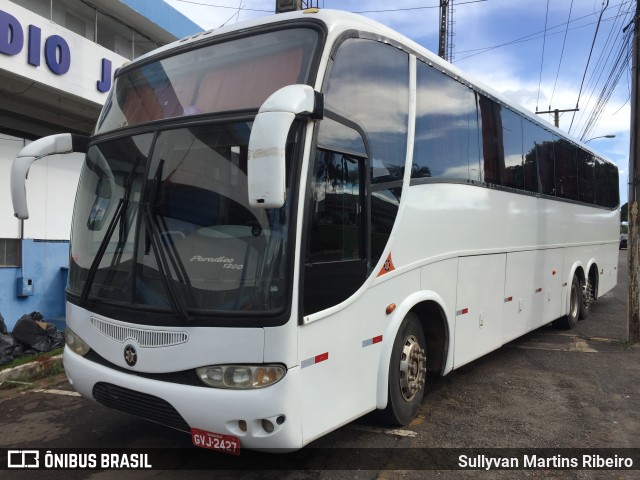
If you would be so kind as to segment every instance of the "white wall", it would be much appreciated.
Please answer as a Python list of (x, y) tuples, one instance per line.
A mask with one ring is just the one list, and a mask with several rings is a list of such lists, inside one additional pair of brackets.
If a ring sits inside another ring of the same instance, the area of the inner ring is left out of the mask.
[[(57, 155), (35, 162), (30, 170), (27, 182), (27, 198), (30, 218), (24, 222), (24, 238), (48, 240), (69, 240), (72, 213), (80, 170), (85, 154), (76, 154)], [(10, 171), (12, 163), (18, 152), (28, 141), (5, 134), (0, 134), (0, 238), (20, 238), (20, 223), (13, 215), (10, 191)]]
[(0, 133), (0, 238), (20, 238), (19, 221), (14, 217), (9, 184), (10, 172), (12, 163), (18, 152), (27, 142), (20, 138)]

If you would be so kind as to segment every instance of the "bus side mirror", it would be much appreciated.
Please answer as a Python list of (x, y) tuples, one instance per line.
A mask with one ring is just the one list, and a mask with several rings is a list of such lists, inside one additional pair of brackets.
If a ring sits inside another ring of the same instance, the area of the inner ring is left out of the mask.
[(323, 110), (323, 96), (308, 85), (292, 85), (281, 88), (271, 95), (262, 105), (254, 121), (249, 142), (247, 168), (249, 205), (258, 208), (279, 208), (283, 206), (286, 199), (286, 164), (285, 159), (287, 138), (292, 124), (297, 116), (303, 116), (309, 119), (321, 119)]
[(21, 149), (13, 163), (11, 168), (10, 179), (10, 188), (14, 212), (14, 216), (20, 219), (25, 219), (29, 218), (26, 197), (26, 181), (31, 164), (35, 161), (50, 155), (77, 152), (87, 152), (88, 137), (66, 133), (44, 137), (35, 141)]

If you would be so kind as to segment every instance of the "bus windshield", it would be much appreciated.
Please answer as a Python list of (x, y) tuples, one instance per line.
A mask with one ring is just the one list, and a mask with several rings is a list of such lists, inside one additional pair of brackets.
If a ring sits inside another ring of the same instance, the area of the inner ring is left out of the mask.
[[(204, 41), (178, 49), (172, 55), (156, 56), (120, 71), (100, 117), (82, 171), (76, 201), (72, 231), (68, 293), (70, 302), (120, 309), (119, 313), (136, 312), (135, 322), (154, 324), (155, 316), (143, 312), (164, 312), (163, 318), (205, 321), (209, 318), (226, 318), (235, 323), (245, 317), (282, 315), (286, 309), (290, 282), (288, 275), (291, 259), (286, 255), (291, 206), (290, 200), (280, 209), (254, 209), (248, 205), (247, 173), (248, 145), (255, 112), (270, 95), (285, 85), (312, 83), (319, 33), (313, 28), (294, 27), (235, 36), (214, 43)], [(292, 147), (287, 147), (287, 189), (291, 188)]]
[(284, 308), (287, 286), (286, 267), (288, 260), (285, 254), (289, 226), (288, 203), (280, 209), (253, 209), (248, 204), (246, 167), (250, 120), (173, 128), (100, 142), (90, 147), (80, 180), (72, 232), (69, 293), (81, 298), (172, 311), (183, 318), (189, 311), (218, 314), (242, 311), (243, 315), (280, 313)]
[(289, 28), (244, 37), (221, 43), (209, 44), (153, 61), (144, 62), (139, 66), (127, 68), (117, 76), (111, 93), (96, 127), (96, 134), (152, 121), (191, 115), (250, 109), (257, 110), (272, 93), (287, 85), (308, 83), (311, 77), (313, 60), (318, 40), (318, 32), (309, 28)]

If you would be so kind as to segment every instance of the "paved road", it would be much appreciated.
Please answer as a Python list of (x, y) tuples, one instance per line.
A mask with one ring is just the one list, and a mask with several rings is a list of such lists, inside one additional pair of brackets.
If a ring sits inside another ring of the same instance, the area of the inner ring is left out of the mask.
[[(626, 251), (621, 251), (619, 285), (595, 304), (592, 315), (571, 331), (563, 331), (550, 326), (544, 327), (434, 382), (430, 388), (417, 418), (406, 428), (397, 431), (381, 429), (374, 415), (369, 415), (318, 440), (311, 447), (331, 447), (356, 448), (355, 454), (376, 455), (376, 469), (347, 472), (353, 478), (425, 477), (425, 472), (411, 471), (411, 464), (400, 453), (422, 448), (485, 448), (490, 447), (533, 448), (640, 447), (640, 348), (625, 343), (627, 283)], [(0, 397), (0, 448), (77, 448), (88, 447), (167, 448), (192, 446), (189, 436), (106, 408), (81, 398), (64, 393), (70, 389), (62, 376), (47, 384), (45, 392), (32, 390), (4, 392)], [(327, 450), (311, 450), (308, 446), (295, 461), (283, 460), (283, 468), (300, 470), (286, 473), (289, 478), (343, 478), (346, 473), (333, 470), (335, 458), (325, 455)], [(2, 478), (92, 479), (97, 480), (131, 478), (131, 474), (114, 471), (31, 472), (23, 475), (0, 471)], [(136, 478), (255, 478), (256, 471), (213, 472), (148, 471), (138, 473)], [(640, 472), (547, 471), (527, 472), (526, 478), (640, 478)], [(524, 472), (439, 472), (428, 472), (430, 477), (447, 478), (492, 478), (515, 478), (524, 476)], [(240, 462), (258, 462), (264, 458), (248, 452), (240, 457)], [(284, 471), (261, 472), (260, 478), (283, 478)]]

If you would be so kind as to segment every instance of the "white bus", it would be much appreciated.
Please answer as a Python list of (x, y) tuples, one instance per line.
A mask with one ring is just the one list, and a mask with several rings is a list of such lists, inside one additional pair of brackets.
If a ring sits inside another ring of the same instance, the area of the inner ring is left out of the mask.
[(12, 193), (17, 217), (27, 218), (25, 179), (30, 163), (44, 156), (73, 150), (86, 152), (73, 217), (67, 297), (67, 342), (63, 361), (71, 385), (84, 396), (101, 404), (191, 433), (195, 445), (236, 452), (242, 447), (296, 449), (373, 410), (382, 410), (391, 423), (407, 425), (421, 407), (427, 370), (444, 375), (528, 332), (557, 319), (569, 328), (588, 313), (593, 301), (616, 285), (619, 223), (617, 167), (401, 35), (369, 19), (343, 12), (311, 9), (251, 21), (198, 34), (149, 53), (120, 69), (93, 134), (87, 140), (66, 134), (45, 138), (24, 147), (12, 169)]

